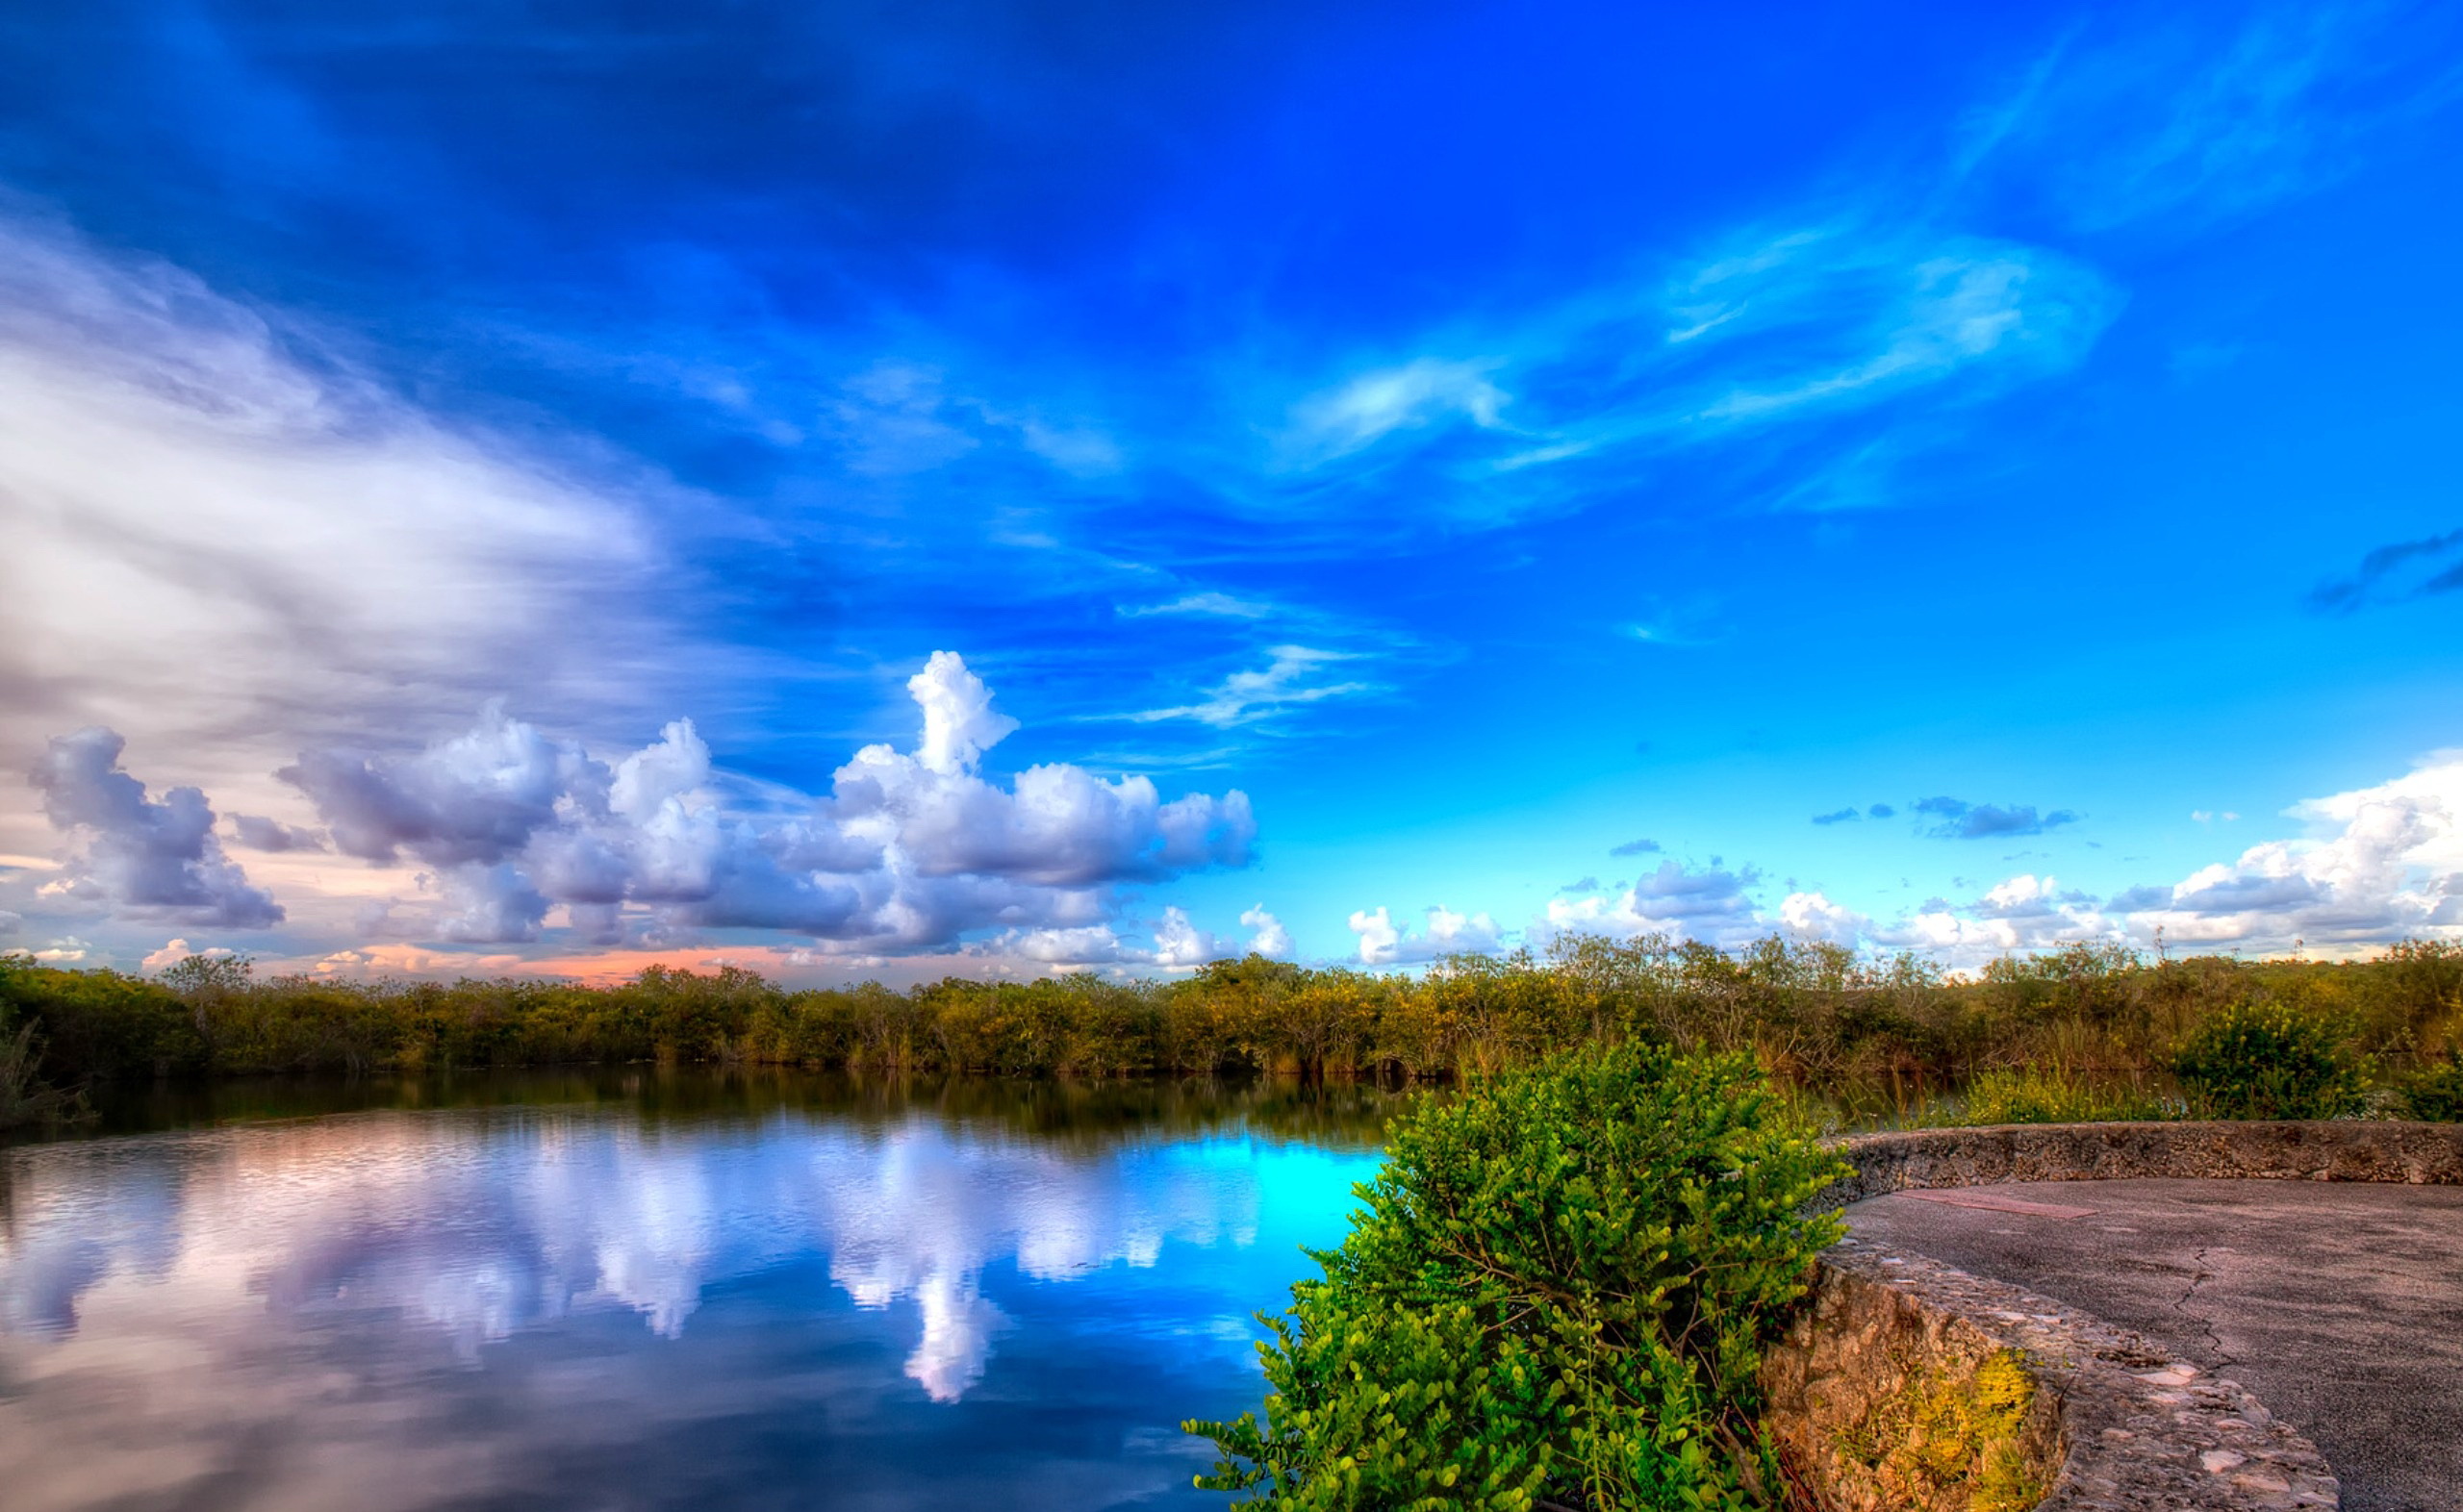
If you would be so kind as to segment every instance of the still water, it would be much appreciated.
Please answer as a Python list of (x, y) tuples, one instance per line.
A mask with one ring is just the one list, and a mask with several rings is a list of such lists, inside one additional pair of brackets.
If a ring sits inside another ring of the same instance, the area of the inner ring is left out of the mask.
[(219, 1093), (209, 1105), (143, 1104), (105, 1111), (127, 1133), (0, 1148), (0, 1498), (10, 1512), (73, 1509), (1195, 1508), (1226, 1499), (1188, 1488), (1211, 1456), (1177, 1421), (1235, 1414), (1259, 1397), (1251, 1313), (1281, 1306), (1308, 1247), (1335, 1242), (1399, 1098), (1368, 1091), (1176, 1084), (869, 1086), (821, 1076), (739, 1079), (647, 1073)]

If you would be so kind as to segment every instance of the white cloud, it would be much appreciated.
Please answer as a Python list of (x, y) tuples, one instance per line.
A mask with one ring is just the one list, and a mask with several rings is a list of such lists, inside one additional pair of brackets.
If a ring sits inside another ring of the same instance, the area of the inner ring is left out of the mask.
[(2051, 875), (2019, 874), (2004, 880), (1963, 908), (1936, 899), (1891, 925), (1870, 928), (1869, 937), (1875, 945), (1926, 954), (1955, 969), (1971, 970), (2000, 956), (2044, 950), (2083, 942), (2120, 940), (2120, 928), (2086, 895), (2063, 893)]
[(267, 817), (236, 813), (231, 815), (235, 842), (244, 847), (277, 853), (294, 851), (321, 851), (327, 848), (325, 838), (314, 829), (290, 825)]
[(1617, 896), (1554, 897), (1529, 933), (1540, 943), (1561, 934), (1602, 934), (1621, 938), (1657, 933), (1698, 940), (1723, 947), (1742, 944), (1768, 931), (1768, 923), (1747, 894), (1758, 879), (1750, 868), (1739, 872), (1715, 865), (1697, 869), (1670, 859), (1637, 880)]
[[(667, 667), (713, 663), (677, 656), (659, 619), (673, 596), (646, 591), (656, 563), (642, 511), (496, 438), (442, 424), (365, 375), (345, 357), (165, 264), (114, 259), (58, 231), (0, 219), (0, 684), (10, 691), (6, 759), (18, 766), (34, 754), (14, 743), (37, 731), (108, 724), (145, 748), (176, 751), (185, 770), (236, 808), (258, 809), (281, 740), (324, 742), (365, 729), (409, 726), (480, 702), (483, 683), (573, 711), (635, 708)], [(0, 843), (26, 832), (29, 815), (13, 804), (0, 811)], [(674, 491), (633, 476), (623, 485), (643, 497)]]
[(464, 867), (444, 877), (443, 912), (437, 930), (441, 939), (458, 943), (512, 943), (535, 940), (551, 903), (524, 873), (505, 862), (492, 865)]
[(1501, 931), (1487, 913), (1462, 915), (1437, 904), (1426, 910), (1426, 932), (1414, 934), (1394, 922), (1384, 905), (1372, 911), (1355, 911), (1347, 922), (1358, 938), (1358, 958), (1371, 966), (1424, 962), (1454, 953), (1483, 953), (1494, 950), (1501, 942)]
[(1111, 964), (1145, 957), (1126, 945), (1116, 931), (1106, 923), (1065, 928), (1047, 928), (1006, 931), (978, 945), (976, 953), (990, 957), (1012, 957), (1042, 965), (1067, 967)]
[[(0, 1331), (114, 1341), (165, 1306), (183, 1318), (257, 1317), (302, 1306), (394, 1312), (427, 1324), (475, 1365), (483, 1349), (528, 1327), (588, 1313), (633, 1315), (645, 1330), (671, 1339), (689, 1333), (711, 1289), (825, 1256), (830, 1282), (866, 1310), (909, 1303), (903, 1373), (935, 1402), (959, 1401), (993, 1364), (1007, 1320), (982, 1294), (987, 1268), (1063, 1287), (1116, 1267), (1152, 1267), (1172, 1243), (1229, 1247), (1255, 1244), (1266, 1191), (1336, 1204), (1369, 1157), (1293, 1156), (1265, 1141), (1242, 1153), (1130, 1140), (1070, 1147), (919, 1115), (883, 1121), (824, 1120), (755, 1131), (706, 1122), (651, 1135), (617, 1124), (578, 1122), (556, 1130), (556, 1159), (524, 1158), (531, 1129), (507, 1142), (439, 1124), (429, 1141), (372, 1135), (342, 1161), (322, 1158), (333, 1137), (277, 1123), (216, 1133), (216, 1157), (181, 1175), (181, 1152), (165, 1146), (117, 1152), (68, 1144), (36, 1155), (53, 1173), (38, 1189), (101, 1191), (101, 1206), (24, 1197), (0, 1257)], [(323, 1391), (315, 1401), (292, 1404), (320, 1442), (349, 1438), (352, 1392)], [(198, 1330), (204, 1377), (228, 1376), (237, 1366), (213, 1352), (253, 1337), (246, 1329)], [(129, 1384), (151, 1366), (127, 1349), (107, 1347), (85, 1363), (106, 1374), (124, 1363)], [(89, 1170), (105, 1157), (133, 1159), (138, 1179), (96, 1183)], [(1229, 1364), (1247, 1348), (1244, 1329), (1215, 1347)]]
[(1178, 907), (1166, 907), (1163, 920), (1154, 928), (1155, 963), (1168, 969), (1195, 968), (1233, 953), (1215, 936), (1195, 926), (1184, 910)]
[(2235, 861), (2205, 866), (2175, 884), (2131, 888), (2098, 907), (2091, 897), (2062, 891), (2053, 877), (2023, 874), (2005, 880), (1964, 907), (1939, 900), (1869, 934), (1874, 944), (1924, 951), (1956, 966), (1972, 967), (2000, 954), (2040, 950), (2089, 940), (2151, 945), (2159, 931), (2174, 946), (2282, 954), (2299, 945), (2314, 953), (2353, 954), (2406, 938), (2463, 939), (2463, 753), (2445, 751), (2393, 781), (2298, 803), (2287, 813), (2314, 828), (2309, 838), (2270, 841), (2247, 848)]
[(2144, 939), (2161, 926), (2168, 940), (2185, 945), (2229, 945), (2247, 949), (2280, 952), (2298, 942), (2329, 952), (2353, 950), (2407, 937), (2463, 938), (2463, 753), (2444, 751), (2400, 779), (2297, 804), (2289, 813), (2322, 832), (2311, 839), (2268, 842), (2248, 848), (2233, 863), (2207, 866), (2172, 887), (2169, 897), (2128, 915), (2130, 932)]
[(1278, 918), (1260, 903), (1239, 915), (1240, 926), (1254, 931), (1246, 948), (1251, 952), (1271, 959), (1286, 959), (1293, 953), (1293, 942), (1286, 928)]
[[(1130, 960), (1108, 929), (1118, 885), (1244, 864), (1257, 827), (1244, 793), (1163, 798), (1144, 775), (1106, 779), (1065, 763), (1032, 766), (1004, 787), (980, 775), (982, 755), (1018, 727), (956, 654), (939, 651), (906, 685), (922, 718), (915, 750), (867, 745), (837, 770), (827, 797), (747, 802), (713, 772), (709, 750), (689, 720), (670, 722), (658, 741), (610, 766), (491, 706), (470, 731), (403, 757), (330, 748), (307, 752), (282, 774), (312, 799), (340, 851), (386, 866), (407, 858), (436, 869), (442, 895), (429, 920), (435, 937), (472, 943), (532, 940), (558, 903), (574, 928), (597, 944), (725, 928), (782, 929), (878, 952), (947, 948), (974, 930), (1000, 929), (1018, 954), (1039, 961)], [(1169, 910), (1153, 959), (1169, 965), (1199, 944), (1183, 914)]]
[(909, 692), (924, 712), (926, 725), (917, 757), (927, 769), (944, 775), (974, 771), (984, 752), (1020, 727), (1016, 719), (992, 712), (990, 692), (954, 652), (934, 651), (925, 668), (907, 681)]
[(1104, 965), (1151, 966), (1172, 970), (1192, 969), (1234, 953), (1220, 938), (1197, 926), (1184, 909), (1168, 905), (1152, 929), (1152, 948), (1132, 945), (1108, 923), (1066, 928), (1012, 929), (971, 945), (968, 953), (981, 957), (1016, 959), (1058, 969)]
[(1422, 358), (1398, 365), (1364, 373), (1327, 392), (1310, 397), (1296, 406), (1281, 446), (1286, 458), (1300, 466), (1313, 466), (1359, 451), (1397, 429), (1423, 429), (1459, 416), (1485, 429), (1498, 426), (1501, 409), (1512, 399), (1486, 376), (1502, 365), (1500, 360), (1455, 361)]
[(1295, 645), (1280, 645), (1268, 648), (1272, 661), (1266, 668), (1232, 673), (1201, 703), (1134, 713), (1127, 718), (1143, 723), (1186, 718), (1219, 729), (1257, 722), (1286, 709), (1342, 695), (1373, 691), (1371, 684), (1356, 681), (1327, 683), (1308, 680), (1322, 668), (1353, 659), (1351, 654)]
[(119, 767), (125, 742), (111, 729), (91, 727), (51, 740), (29, 780), (41, 792), (44, 811), (55, 828), (82, 835), (87, 846), (70, 864), (63, 880), (45, 889), (56, 896), (97, 904), (118, 916), (242, 929), (268, 928), (286, 916), (267, 892), (250, 885), (242, 868), (225, 858), (214, 831), (216, 817), (201, 791), (193, 787), (171, 788), (159, 799), (148, 798), (146, 786)]
[(1870, 927), (1870, 920), (1864, 915), (1829, 900), (1823, 893), (1792, 893), (1784, 899), (1779, 913), (1780, 926), (1789, 934), (1802, 941), (1825, 943), (1855, 947)]
[(158, 949), (146, 954), (140, 963), (143, 970), (160, 971), (194, 956), (213, 958), (230, 958), (236, 953), (227, 946), (193, 947), (186, 938), (173, 938)]

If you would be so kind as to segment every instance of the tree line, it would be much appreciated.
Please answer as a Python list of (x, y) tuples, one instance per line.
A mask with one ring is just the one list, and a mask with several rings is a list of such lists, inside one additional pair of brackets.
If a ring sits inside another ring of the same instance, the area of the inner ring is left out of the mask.
[(616, 986), (518, 978), (347, 981), (302, 975), (258, 976), (245, 959), (193, 956), (153, 977), (0, 959), (0, 1044), (16, 1044), (20, 1092), (130, 1078), (306, 1072), (415, 1073), (443, 1069), (648, 1061), (1073, 1077), (1150, 1073), (1285, 1074), (1309, 1079), (1462, 1080), (1528, 1064), (1573, 1045), (1642, 1040), (1691, 1051), (1748, 1052), (1780, 1085), (1823, 1092), (1855, 1088), (1904, 1103), (1990, 1070), (2050, 1067), (2086, 1076), (2153, 1071), (2198, 1022), (2231, 1005), (2265, 1002), (2335, 1026), (2358, 1053), (2396, 1065), (2442, 1053), (2463, 1033), (2463, 945), (2410, 941), (2347, 963), (2145, 955), (2118, 945), (2087, 945), (1999, 960), (1960, 977), (1915, 954), (1886, 959), (1774, 937), (1731, 952), (1685, 940), (1570, 938), (1545, 954), (1454, 955), (1416, 974), (1307, 967), (1249, 955), (1161, 981), (1073, 973), (1020, 983), (952, 977), (901, 992), (876, 983), (794, 989), (736, 967), (704, 973), (655, 966)]

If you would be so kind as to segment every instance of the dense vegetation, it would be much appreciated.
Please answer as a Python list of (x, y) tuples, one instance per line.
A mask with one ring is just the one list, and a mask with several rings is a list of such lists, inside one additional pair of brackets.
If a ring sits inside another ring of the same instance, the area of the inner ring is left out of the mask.
[(1811, 1093), (1852, 1118), (1906, 1117), (1969, 1082), (2015, 1117), (2123, 1116), (2188, 1107), (2171, 1069), (2200, 1027), (2232, 1010), (2288, 1023), (2302, 1051), (2378, 1078), (2377, 1103), (2435, 1116), (2457, 1102), (2450, 1052), (2463, 1036), (2463, 946), (2415, 942), (2350, 964), (2144, 958), (2120, 947), (2087, 945), (1993, 963), (1972, 978), (1953, 979), (1915, 956), (1876, 962), (1835, 947), (1767, 941), (1735, 953), (1662, 939), (1579, 939), (1547, 956), (1453, 957), (1419, 976), (1296, 967), (1251, 956), (1160, 983), (1072, 975), (1021, 984), (950, 979), (900, 993), (876, 984), (794, 991), (739, 969), (701, 974), (655, 968), (612, 988), (525, 979), (348, 982), (292, 975), (257, 979), (243, 961), (193, 957), (154, 978), (1, 960), (0, 1057), (0, 1108), (59, 1111), (52, 1094), (105, 1080), (300, 1071), (417, 1073), (445, 1068), (653, 1061), (1099, 1077), (1133, 1072), (1279, 1072), (1319, 1078), (1459, 1079), (1528, 1064), (1567, 1046), (1642, 1040), (1697, 1051), (1747, 1053), (1782, 1086)]
[(1808, 1216), (1808, 1200), (1844, 1172), (1745, 1056), (1683, 1057), (1660, 1045), (1584, 1048), (1487, 1080), (1459, 1101), (1425, 1105), (1393, 1127), (1387, 1159), (1341, 1247), (1315, 1254), (1324, 1276), (1296, 1284), (1288, 1313), (1268, 1319), (1266, 1418), (1185, 1424), (1214, 1441), (1223, 1457), (1200, 1487), (1250, 1493), (1232, 1503), (1330, 1511), (1357, 1508), (1731, 1508), (1776, 1504), (1781, 1470), (1755, 1419), (1762, 1348), (1806, 1285), (1813, 1257), (1842, 1231), (1836, 1215)]

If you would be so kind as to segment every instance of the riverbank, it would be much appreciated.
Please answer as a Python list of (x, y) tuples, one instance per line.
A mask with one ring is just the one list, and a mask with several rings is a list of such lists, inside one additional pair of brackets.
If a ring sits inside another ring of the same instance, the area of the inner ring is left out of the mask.
[(2113, 946), (1997, 961), (1967, 979), (1913, 956), (1875, 962), (1834, 947), (1769, 940), (1732, 953), (1689, 942), (1588, 940), (1548, 956), (1450, 957), (1419, 976), (1304, 967), (1250, 956), (1162, 982), (1068, 975), (1021, 984), (951, 979), (900, 993), (877, 984), (794, 990), (741, 970), (703, 974), (656, 968), (606, 988), (538, 979), (340, 981), (295, 975), (258, 979), (241, 960), (195, 957), (156, 977), (59, 970), (0, 958), (0, 1033), (34, 1032), (22, 1091), (275, 1073), (420, 1074), (447, 1068), (667, 1063), (819, 1068), (885, 1072), (1102, 1078), (1132, 1073), (1289, 1075), (1306, 1080), (1453, 1081), (1493, 1072), (1579, 1044), (1646, 1038), (1689, 1050), (1748, 1053), (1782, 1085), (1823, 1100), (1847, 1123), (1910, 1120), (1981, 1075), (2003, 1119), (2076, 1118), (2161, 1108), (2173, 1051), (2201, 1024), (2241, 1004), (2270, 1005), (2317, 1026), (2390, 1096), (2463, 1039), (2463, 947), (2413, 942), (2350, 964), (2146, 958)]

